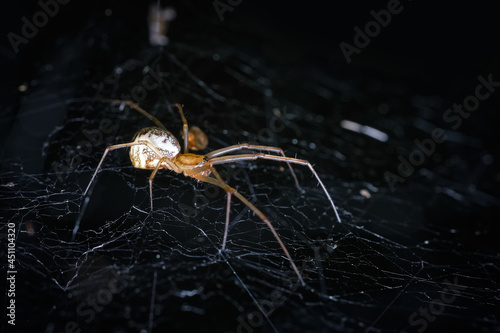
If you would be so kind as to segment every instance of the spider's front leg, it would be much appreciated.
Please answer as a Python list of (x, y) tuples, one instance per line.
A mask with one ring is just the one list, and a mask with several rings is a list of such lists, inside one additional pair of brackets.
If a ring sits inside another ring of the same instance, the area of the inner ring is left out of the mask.
[(86, 196), (87, 192), (89, 191), (90, 187), (94, 180), (105, 158), (109, 151), (125, 148), (126, 148), (142, 143), (134, 142), (129, 142), (131, 143), (126, 143), (109, 146), (106, 149), (94, 173), (85, 191), (84, 190), (83, 196)]
[(288, 157), (278, 156), (259, 153), (257, 154), (252, 154), (230, 155), (226, 156), (209, 158), (207, 162), (211, 165), (223, 164), (236, 162), (241, 161), (245, 161), (261, 159), (277, 161), (302, 165), (308, 166), (310, 170), (313, 174), (322, 188), (328, 199), (334, 211), (336, 218), (340, 224), (341, 220), (334, 203), (331, 197), (326, 188), (313, 167), (309, 161)]
[(165, 166), (171, 170), (178, 172), (178, 168), (168, 157), (163, 155), (160, 150), (156, 147), (150, 142), (145, 140), (136, 141), (122, 144), (120, 144), (107, 147), (92, 177), (83, 195), (84, 197), (89, 192), (90, 187), (99, 171), (102, 164), (109, 151), (140, 145), (145, 145), (155, 153), (159, 160), (149, 178), (150, 192), (150, 197), (151, 211), (153, 208), (152, 183), (154, 178), (159, 169)]
[[(246, 149), (249, 150), (265, 151), (280, 154), (282, 157), (287, 158), (282, 149), (278, 147), (269, 146), (255, 145), (247, 143), (241, 143), (243, 144), (234, 145), (215, 150), (207, 154), (206, 153), (206, 158), (211, 161), (213, 158), (218, 157), (237, 151)], [(292, 167), (290, 163), (286, 162), (293, 177), (297, 188), (300, 190), (301, 188), (299, 184), (298, 180)]]

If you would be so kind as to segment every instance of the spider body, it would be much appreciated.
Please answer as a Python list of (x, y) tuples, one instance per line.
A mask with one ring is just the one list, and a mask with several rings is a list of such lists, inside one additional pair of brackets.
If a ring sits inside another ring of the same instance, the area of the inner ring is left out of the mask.
[[(203, 171), (199, 171), (204, 167), (206, 162), (205, 160), (205, 156), (196, 154), (187, 153), (177, 155), (173, 162), (177, 166), (181, 169), (184, 175), (189, 177), (192, 176), (193, 172), (198, 173), (202, 176), (209, 176), (212, 170), (208, 169)], [(199, 169), (198, 172), (196, 169)]]
[[(160, 156), (146, 145), (135, 145), (130, 147), (129, 155), (132, 163), (135, 168), (144, 169), (155, 169), (160, 161), (161, 157), (166, 157), (171, 159), (179, 154), (181, 150), (180, 144), (173, 134), (166, 130), (156, 127), (148, 127), (137, 132), (133, 139), (133, 142), (141, 142), (145, 141), (150, 142), (152, 146), (156, 147), (161, 154)], [(162, 168), (168, 168), (168, 165), (164, 164), (163, 163)]]
[[(188, 153), (180, 154), (181, 148), (179, 142), (171, 132), (157, 127), (147, 127), (136, 133), (132, 142), (137, 144), (130, 147), (129, 155), (132, 163), (135, 168), (152, 170), (159, 169), (166, 169), (171, 170), (177, 173), (182, 173), (186, 176), (190, 176), (192, 172), (195, 168), (200, 168), (204, 166), (204, 155)], [(210, 176), (210, 170), (200, 171), (200, 175), (206, 176)], [(152, 147), (156, 148), (159, 152), (155, 152)], [(147, 142), (150, 144), (143, 144)]]
[[(281, 247), (302, 284), (305, 284), (302, 277), (283, 242), (266, 216), (234, 188), (225, 183), (216, 170), (214, 165), (262, 159), (287, 163), (297, 186), (299, 187), (297, 179), (290, 163), (307, 166), (316, 178), (331, 204), (335, 213), (336, 218), (340, 223), (340, 218), (332, 199), (321, 180), (312, 166), (308, 161), (294, 158), (286, 157), (282, 149), (276, 147), (255, 145), (244, 143), (215, 150), (205, 155), (188, 153), (189, 149), (203, 149), (209, 141), (201, 130), (190, 132), (180, 104), (173, 105), (179, 109), (183, 124), (184, 153), (181, 153), (181, 146), (173, 134), (166, 129), (161, 122), (134, 103), (129, 101), (101, 100), (113, 103), (124, 103), (140, 112), (153, 121), (158, 126), (144, 128), (135, 135), (132, 142), (114, 145), (107, 147), (83, 195), (85, 196), (94, 180), (108, 152), (114, 150), (124, 148), (130, 148), (129, 156), (134, 167), (142, 169), (153, 170), (149, 178), (151, 211), (153, 207), (152, 182), (159, 169), (167, 169), (195, 179), (201, 182), (206, 182), (221, 188), (227, 193), (227, 200), (225, 230), (223, 237), (222, 250), (225, 249), (229, 223), (231, 197), (234, 195), (259, 217), (268, 227)], [(260, 153), (227, 155), (244, 149)], [(195, 145), (189, 139), (189, 135), (194, 136)], [(280, 155), (266, 154), (261, 152), (275, 153)]]

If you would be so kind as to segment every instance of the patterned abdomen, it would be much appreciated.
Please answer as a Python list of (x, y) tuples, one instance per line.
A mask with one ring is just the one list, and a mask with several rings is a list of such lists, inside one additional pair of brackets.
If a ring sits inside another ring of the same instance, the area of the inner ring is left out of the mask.
[[(136, 168), (145, 169), (154, 169), (162, 157), (172, 158), (179, 154), (181, 149), (178, 141), (169, 131), (161, 129), (157, 127), (149, 127), (143, 129), (136, 134), (132, 142), (147, 141), (157, 148), (158, 154), (145, 144), (131, 146), (129, 154), (132, 163)], [(157, 155), (161, 152), (161, 156)]]

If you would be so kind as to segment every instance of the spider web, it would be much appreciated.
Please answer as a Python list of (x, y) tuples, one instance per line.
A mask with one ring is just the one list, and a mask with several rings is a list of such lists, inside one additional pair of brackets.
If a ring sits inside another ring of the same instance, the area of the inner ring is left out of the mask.
[[(217, 32), (222, 27), (206, 14), (196, 14), (208, 27), (203, 33), (180, 20), (167, 48), (148, 47), (145, 29), (132, 33), (123, 22), (105, 19), (104, 13), (98, 11), (80, 31), (65, 34), (48, 53), (52, 56), (40, 65), (18, 107), (8, 109), (16, 120), (6, 145), (0, 178), (2, 220), (0, 232), (7, 239), (9, 225), (15, 224), (16, 264), (16, 325), (40, 331), (127, 332), (187, 331), (258, 332), (408, 331), (462, 328), (479, 331), (498, 330), (499, 283), (498, 253), (493, 245), (499, 201), (490, 180), (496, 149), (480, 142), (484, 121), (471, 120), (469, 132), (442, 146), (423, 167), (393, 191), (384, 180), (384, 172), (397, 166), (397, 155), (407, 156), (414, 148), (413, 140), (439, 124), (439, 112), (448, 106), (441, 98), (425, 93), (417, 84), (400, 87), (360, 74), (353, 80), (339, 69), (338, 76), (329, 75), (320, 65), (271, 63), (249, 45)], [(87, 197), (82, 195), (107, 145), (130, 142), (135, 132), (152, 123), (136, 111), (95, 101), (96, 97), (134, 100), (162, 121), (179, 138), (182, 122), (169, 104), (182, 102), (189, 124), (198, 126), (210, 137), (207, 151), (242, 142), (282, 147), (286, 154), (311, 161), (338, 207), (343, 223), (338, 223), (327, 199), (307, 168), (293, 166), (302, 189), (295, 188), (290, 172), (277, 162), (259, 161), (217, 167), (223, 177), (269, 217), (304, 278), (306, 285), (301, 287), (286, 257), (266, 226), (234, 197), (231, 208), (231, 222), (226, 251), (220, 252), (224, 228), (226, 200), (223, 191), (162, 169), (153, 182), (154, 210), (149, 209), (148, 171), (132, 168), (125, 149), (110, 152)], [(344, 119), (371, 126), (390, 136), (386, 142), (338, 126)], [(37, 126), (51, 128), (39, 145), (25, 140), (42, 136)], [(7, 246), (2, 246), (0, 256), (7, 258)], [(133, 99), (142, 92), (146, 98)]]

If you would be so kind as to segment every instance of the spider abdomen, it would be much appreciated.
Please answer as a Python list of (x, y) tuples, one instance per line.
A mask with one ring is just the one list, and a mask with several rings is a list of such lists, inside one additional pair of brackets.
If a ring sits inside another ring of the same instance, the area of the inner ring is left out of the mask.
[[(161, 158), (167, 157), (166, 158), (171, 159), (179, 154), (181, 149), (180, 144), (173, 134), (166, 130), (156, 127), (147, 127), (136, 133), (133, 142), (146, 141), (156, 148), (157, 152), (153, 151), (148, 145), (144, 144), (131, 146), (129, 154), (132, 163), (134, 167), (142, 169), (155, 169)], [(162, 153), (160, 157), (158, 153)]]

